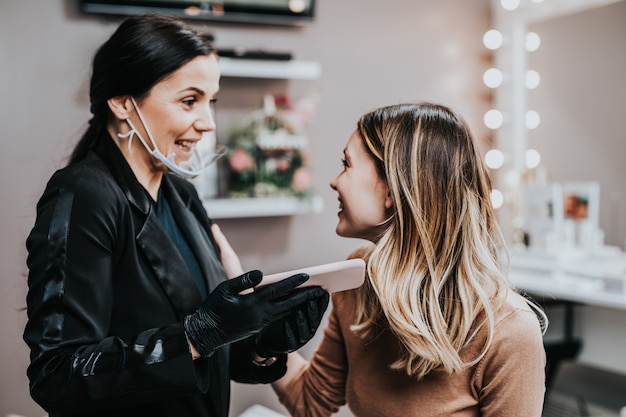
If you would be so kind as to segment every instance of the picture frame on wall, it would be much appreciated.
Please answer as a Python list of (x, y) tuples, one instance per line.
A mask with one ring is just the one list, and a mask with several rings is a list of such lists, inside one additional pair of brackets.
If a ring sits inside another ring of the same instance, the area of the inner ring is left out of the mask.
[(590, 181), (551, 183), (543, 185), (527, 185), (526, 190), (525, 214), (524, 218), (529, 248), (533, 250), (553, 250), (558, 251), (569, 248), (580, 249), (590, 248), (602, 243), (602, 233), (599, 228), (600, 186), (598, 182)]
[(525, 220), (528, 243), (528, 247), (532, 249), (546, 249), (554, 246), (563, 233), (563, 190), (561, 184), (557, 183), (551, 183), (543, 185), (528, 185), (526, 189), (526, 207)]
[(597, 227), (599, 218), (599, 182), (567, 182), (563, 183), (563, 214), (565, 219), (577, 222), (587, 222)]
[(599, 226), (600, 184), (594, 181), (586, 181), (582, 182), (563, 182), (563, 198), (564, 238), (566, 244), (581, 248), (589, 247), (593, 247), (597, 244), (601, 234)]

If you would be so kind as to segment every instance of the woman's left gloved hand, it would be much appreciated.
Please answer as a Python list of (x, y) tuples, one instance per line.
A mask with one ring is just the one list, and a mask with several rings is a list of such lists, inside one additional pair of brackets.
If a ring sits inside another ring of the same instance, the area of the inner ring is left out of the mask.
[[(265, 358), (278, 356), (296, 351), (306, 344), (315, 334), (321, 322), (325, 311), (328, 306), (330, 297), (329, 293), (320, 287), (319, 296), (315, 297), (291, 310), (288, 316), (277, 320), (271, 323), (255, 336), (255, 350), (258, 355)], [(303, 289), (297, 289), (293, 291), (300, 291)]]

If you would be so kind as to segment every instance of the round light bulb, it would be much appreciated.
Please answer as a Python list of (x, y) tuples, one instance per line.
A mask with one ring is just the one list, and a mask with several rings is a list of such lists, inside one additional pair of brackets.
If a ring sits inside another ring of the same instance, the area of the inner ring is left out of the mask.
[(538, 151), (534, 149), (528, 149), (525, 154), (525, 164), (528, 169), (533, 169), (540, 165), (541, 157)]
[(503, 42), (503, 36), (501, 32), (495, 29), (491, 29), (484, 34), (483, 39), (483, 43), (485, 47), (491, 50), (496, 50), (502, 46)]
[(502, 84), (503, 80), (503, 75), (501, 70), (496, 68), (490, 68), (483, 73), (483, 78), (484, 84), (488, 87), (493, 88), (497, 88)]
[(541, 39), (539, 35), (537, 33), (533, 32), (528, 32), (526, 35), (525, 43), (525, 47), (527, 51), (531, 52), (536, 51), (539, 47), (541, 43)]
[(530, 89), (535, 89), (540, 83), (540, 76), (538, 72), (534, 70), (529, 70), (526, 72), (525, 83), (527, 88)]
[(490, 149), (485, 155), (484, 159), (487, 166), (492, 169), (497, 169), (501, 167), (504, 163), (504, 155), (501, 150), (495, 149)]
[(288, 5), (289, 8), (291, 12), (296, 13), (301, 13), (305, 10), (306, 4), (305, 0), (289, 0)]
[(540, 123), (540, 116), (537, 112), (533, 110), (530, 110), (526, 112), (525, 124), (527, 129), (532, 130), (538, 127)]
[(517, 0), (500, 0), (500, 3), (503, 8), (504, 9), (508, 11), (512, 11), (518, 8), (521, 1)]
[(492, 207), (495, 209), (501, 208), (504, 202), (504, 196), (502, 192), (500, 190), (496, 189), (492, 189), (490, 196)]
[(497, 129), (502, 126), (503, 122), (503, 115), (501, 111), (496, 109), (491, 109), (485, 113), (483, 121), (486, 126), (491, 129)]

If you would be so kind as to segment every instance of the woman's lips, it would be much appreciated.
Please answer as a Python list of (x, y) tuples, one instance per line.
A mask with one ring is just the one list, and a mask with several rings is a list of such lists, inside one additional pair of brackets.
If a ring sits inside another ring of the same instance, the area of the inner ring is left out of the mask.
[(186, 140), (178, 140), (174, 143), (184, 151), (187, 152), (191, 152), (193, 149), (196, 143), (196, 141)]
[(339, 214), (343, 212), (343, 204), (341, 200), (339, 200), (338, 213), (336, 214)]
[(189, 159), (192, 155), (194, 149), (198, 141), (192, 140), (176, 140), (175, 143), (177, 147), (178, 151), (174, 153), (183, 160)]

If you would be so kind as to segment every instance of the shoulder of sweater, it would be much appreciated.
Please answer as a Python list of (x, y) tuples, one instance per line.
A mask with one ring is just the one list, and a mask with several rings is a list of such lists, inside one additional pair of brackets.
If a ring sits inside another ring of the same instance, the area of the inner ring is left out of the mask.
[(356, 289), (352, 289), (350, 290), (335, 292), (331, 294), (331, 300), (333, 304), (339, 307), (347, 307), (351, 309), (356, 301)]
[(540, 322), (537, 313), (529, 303), (529, 300), (510, 287), (507, 294), (500, 307), (496, 311), (496, 321), (495, 325), (499, 334), (504, 330), (501, 328), (511, 328), (512, 331), (523, 331), (520, 329), (526, 329), (535, 328), (540, 329)]

